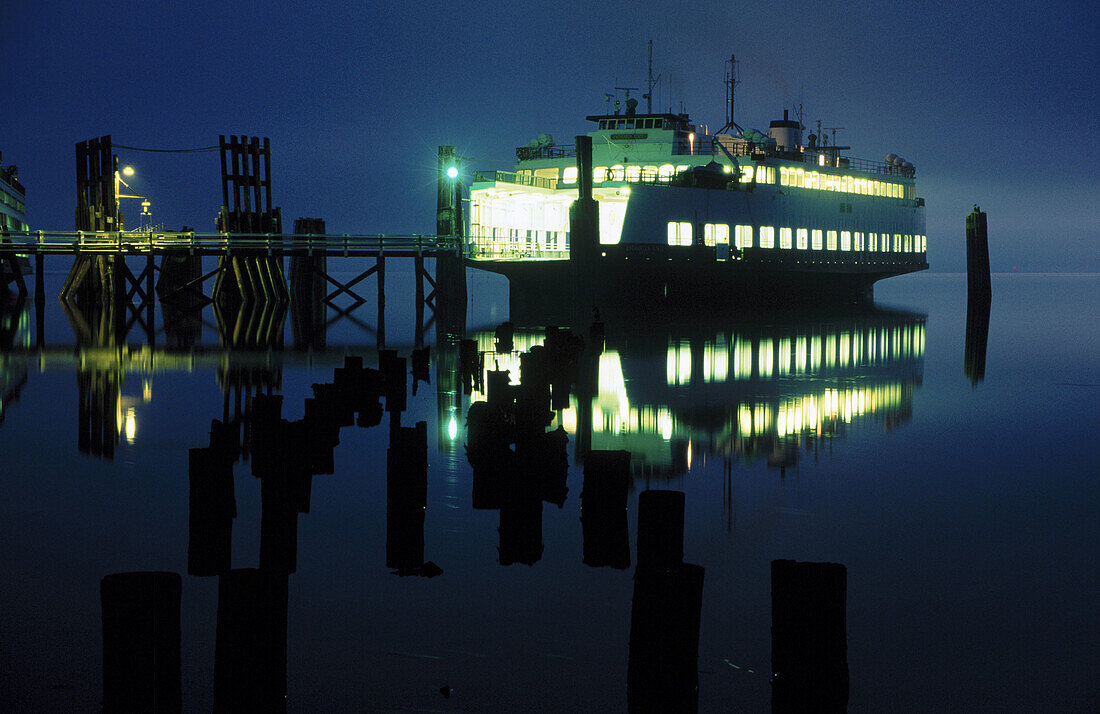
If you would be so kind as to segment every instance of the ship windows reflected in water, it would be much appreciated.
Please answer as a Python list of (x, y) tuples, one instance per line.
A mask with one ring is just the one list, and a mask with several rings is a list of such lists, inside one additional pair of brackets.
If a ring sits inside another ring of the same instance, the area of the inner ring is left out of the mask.
[[(687, 471), (689, 446), (698, 462), (700, 454), (748, 455), (773, 449), (778, 442), (800, 445), (808, 438), (838, 435), (868, 419), (888, 427), (906, 421), (911, 413), (913, 394), (922, 382), (925, 325), (923, 315), (875, 311), (842, 323), (755, 326), (670, 338), (664, 350), (664, 375), (651, 373), (653, 362), (637, 350), (620, 351), (612, 338), (598, 357), (594, 393), (588, 398), (580, 388), (570, 395), (568, 405), (555, 416), (552, 427), (560, 425), (569, 435), (575, 435), (583, 400), (589, 399), (592, 449), (624, 449), (632, 454), (631, 470), (672, 474)], [(485, 353), (485, 370), (507, 370), (511, 385), (519, 385), (521, 355), (544, 343), (543, 333), (516, 331), (511, 352), (496, 351), (492, 333), (477, 334), (478, 349)], [(710, 404), (711, 416), (703, 427), (683, 407), (700, 403)], [(474, 388), (471, 400), (484, 401), (488, 396)]]

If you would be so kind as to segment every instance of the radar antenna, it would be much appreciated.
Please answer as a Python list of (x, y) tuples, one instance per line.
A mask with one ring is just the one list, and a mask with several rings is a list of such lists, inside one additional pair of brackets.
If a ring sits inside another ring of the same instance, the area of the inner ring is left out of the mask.
[[(625, 92), (624, 101), (629, 100), (631, 91), (638, 91), (640, 88), (632, 87), (615, 87), (615, 90)], [(614, 103), (615, 109), (615, 115), (619, 114), (621, 104), (619, 99), (615, 99)]]

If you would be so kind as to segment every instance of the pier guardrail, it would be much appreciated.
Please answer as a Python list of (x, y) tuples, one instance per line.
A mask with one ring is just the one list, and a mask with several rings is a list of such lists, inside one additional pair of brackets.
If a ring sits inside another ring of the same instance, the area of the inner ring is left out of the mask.
[(0, 235), (0, 255), (63, 254), (131, 254), (246, 255), (411, 256), (432, 256), (447, 253), (463, 256), (463, 238), (455, 235), (423, 235), (257, 234), (129, 231), (19, 232), (7, 231)]

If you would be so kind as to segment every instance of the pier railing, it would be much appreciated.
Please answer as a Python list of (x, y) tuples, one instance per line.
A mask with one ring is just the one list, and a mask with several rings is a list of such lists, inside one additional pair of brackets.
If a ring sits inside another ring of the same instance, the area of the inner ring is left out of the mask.
[(192, 232), (93, 231), (53, 232), (0, 232), (0, 255), (61, 254), (127, 254), (248, 255), (409, 256), (432, 256), (447, 253), (461, 256), (463, 252), (463, 238), (455, 235), (369, 235), (333, 234), (325, 235), (196, 233)]

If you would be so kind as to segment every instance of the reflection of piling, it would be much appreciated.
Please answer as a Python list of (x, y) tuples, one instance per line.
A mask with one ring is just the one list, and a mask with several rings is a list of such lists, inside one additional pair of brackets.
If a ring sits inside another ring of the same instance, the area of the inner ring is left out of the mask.
[(261, 516), (259, 565), (262, 570), (274, 573), (296, 573), (298, 513), (308, 508), (311, 477), (300, 468), (289, 468), (273, 474), (268, 474), (261, 479)]
[(849, 692), (846, 633), (846, 568), (840, 564), (774, 560), (771, 565), (772, 599), (772, 711), (777, 713), (810, 711), (841, 712), (846, 710)]
[(974, 386), (984, 380), (990, 316), (990, 300), (968, 300), (967, 309), (965, 350), (964, 359), (964, 372)]
[(544, 549), (542, 533), (542, 516), (543, 504), (538, 483), (533, 474), (520, 469), (513, 473), (503, 486), (498, 530), (499, 534), (498, 561), (503, 565), (522, 563), (530, 566), (541, 559)]
[(78, 372), (78, 447), (81, 452), (110, 459), (114, 456), (115, 445), (119, 437), (119, 427), (118, 420), (120, 391), (119, 376), (116, 372), (103, 370)]
[(286, 711), (288, 578), (285, 573), (271, 573), (255, 569), (236, 569), (221, 575), (219, 579), (214, 678), (214, 712), (234, 712), (250, 711), (277, 712)]
[(581, 517), (583, 532), (583, 562), (590, 567), (608, 566), (620, 569), (630, 567), (629, 536), (627, 514), (627, 496), (630, 480), (630, 451), (593, 451), (588, 454), (584, 464), (584, 482), (581, 495)]
[(179, 574), (167, 572), (134, 572), (106, 575), (100, 585), (102, 616), (103, 654), (103, 711), (108, 712), (179, 712), (181, 708), (180, 600), (182, 583)]
[(232, 523), (236, 515), (236, 508), (233, 477), (233, 458), (235, 450), (230, 452), (212, 447), (189, 449), (189, 517), (188, 574), (198, 576), (216, 575), (228, 571), (231, 565)]
[(424, 564), (424, 529), (427, 489), (427, 441), (426, 422), (420, 421), (413, 427), (402, 427), (393, 422), (390, 431), (390, 445), (387, 451), (386, 542), (386, 567), (395, 569), (400, 573), (413, 572)]
[(647, 490), (638, 495), (638, 531), (637, 554), (639, 568), (667, 569), (674, 568), (683, 561), (685, 493), (679, 491), (663, 490)]
[[(632, 712), (696, 711), (698, 704), (698, 650), (704, 570), (701, 566), (682, 562), (684, 501), (682, 492), (646, 491), (639, 495), (638, 555), (633, 594), (628, 665), (628, 709)], [(671, 539), (670, 547), (662, 547), (661, 539)]]

